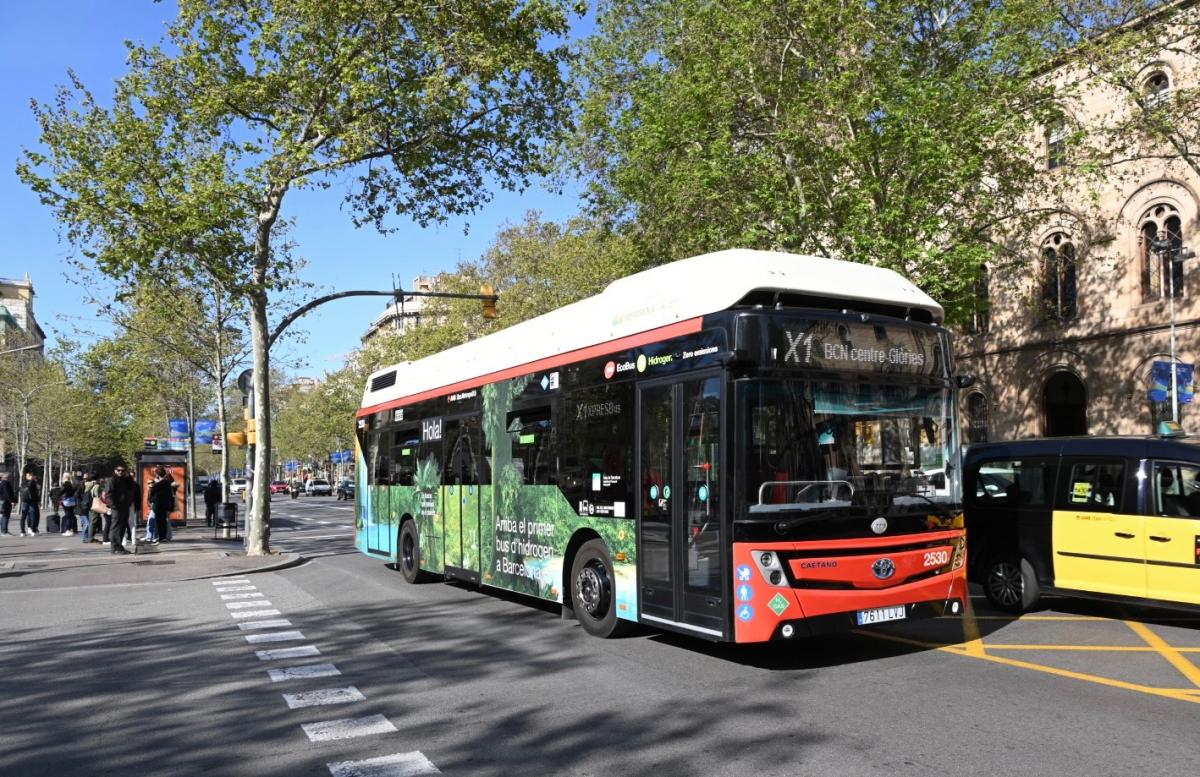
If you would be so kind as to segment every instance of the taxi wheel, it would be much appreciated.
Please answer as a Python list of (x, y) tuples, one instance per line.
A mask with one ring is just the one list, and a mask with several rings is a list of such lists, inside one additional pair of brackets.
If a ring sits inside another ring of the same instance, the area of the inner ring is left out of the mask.
[(583, 544), (576, 554), (571, 567), (571, 593), (573, 610), (581, 626), (591, 635), (602, 638), (618, 636), (626, 631), (628, 623), (617, 618), (613, 568), (605, 543), (599, 539), (592, 539)]
[(1025, 558), (1013, 553), (1001, 553), (991, 557), (985, 565), (984, 570), (983, 588), (988, 601), (999, 610), (1016, 613), (1026, 612), (1034, 607), (1040, 595), (1037, 579), (1031, 564)]

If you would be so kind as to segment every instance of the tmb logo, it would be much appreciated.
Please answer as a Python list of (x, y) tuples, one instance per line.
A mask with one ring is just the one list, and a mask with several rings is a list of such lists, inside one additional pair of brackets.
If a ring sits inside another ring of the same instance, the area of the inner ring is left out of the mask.
[(422, 442), (432, 442), (442, 440), (443, 419), (438, 418), (428, 419), (422, 421)]

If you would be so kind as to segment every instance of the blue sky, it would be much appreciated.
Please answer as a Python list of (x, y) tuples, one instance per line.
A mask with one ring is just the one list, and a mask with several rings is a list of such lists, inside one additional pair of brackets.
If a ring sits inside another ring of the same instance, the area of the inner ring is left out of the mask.
[[(3, 0), (0, 4), (0, 156), (0, 277), (32, 277), (35, 290), (35, 314), (52, 341), (60, 334), (72, 338), (76, 328), (104, 335), (110, 329), (82, 303), (80, 289), (68, 281), (70, 246), (60, 240), (55, 220), (15, 175), (14, 168), (23, 147), (36, 147), (38, 130), (29, 107), (30, 99), (51, 100), (56, 86), (65, 82), (67, 69), (72, 68), (98, 97), (111, 93), (111, 83), (125, 71), (124, 40), (157, 41), (174, 10), (173, 2), (155, 3), (150, 0), (59, 0), (49, 3), (25, 3)], [(336, 187), (323, 191), (289, 193), (284, 214), (297, 222), (291, 235), (307, 264), (302, 277), (317, 286), (312, 296), (339, 290), (391, 287), (393, 273), (406, 285), (416, 276), (451, 269), (461, 260), (477, 259), (506, 223), (520, 223), (528, 210), (540, 210), (546, 219), (564, 219), (581, 209), (577, 192), (556, 196), (540, 186), (521, 195), (496, 191), (494, 201), (472, 217), (425, 229), (396, 220), (397, 232), (386, 237), (368, 228), (354, 229)], [(360, 335), (385, 306), (384, 297), (337, 301), (315, 311), (295, 325), (307, 333), (306, 342), (275, 355), (276, 364), (294, 373), (316, 376), (340, 366), (346, 354), (358, 345)]]

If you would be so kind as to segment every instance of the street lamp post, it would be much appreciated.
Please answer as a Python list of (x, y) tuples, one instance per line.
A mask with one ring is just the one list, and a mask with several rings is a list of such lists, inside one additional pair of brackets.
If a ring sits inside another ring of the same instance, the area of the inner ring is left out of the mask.
[(1160, 269), (1166, 267), (1169, 280), (1171, 388), (1172, 410), (1172, 422), (1179, 424), (1179, 405), (1177, 389), (1176, 320), (1174, 276), (1174, 264), (1195, 257), (1195, 252), (1191, 249), (1181, 245), (1175, 247), (1169, 235), (1151, 240), (1150, 249), (1158, 253), (1160, 261)]

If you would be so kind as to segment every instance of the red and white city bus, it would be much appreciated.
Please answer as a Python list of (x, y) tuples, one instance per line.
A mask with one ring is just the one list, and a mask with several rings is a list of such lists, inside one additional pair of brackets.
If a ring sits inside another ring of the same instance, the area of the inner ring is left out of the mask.
[(756, 642), (961, 612), (966, 598), (956, 391), (950, 340), (940, 305), (893, 271), (854, 263), (774, 252), (727, 250), (675, 262), (615, 281), (600, 294), (425, 359), (392, 366), (370, 375), (357, 421), (357, 544), (362, 553), (395, 563), (408, 581), (439, 575), (559, 602), (591, 634), (607, 637), (633, 622), (714, 640)]

